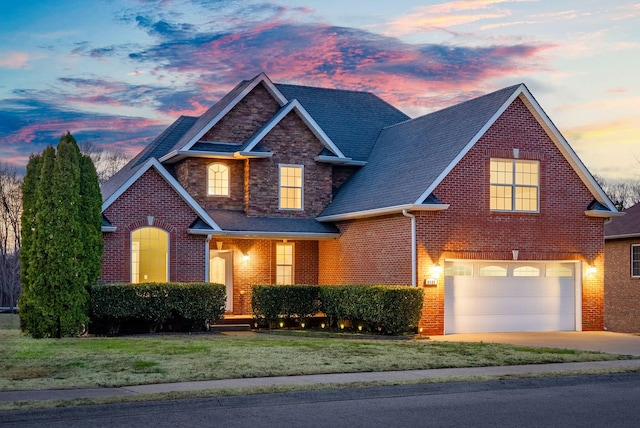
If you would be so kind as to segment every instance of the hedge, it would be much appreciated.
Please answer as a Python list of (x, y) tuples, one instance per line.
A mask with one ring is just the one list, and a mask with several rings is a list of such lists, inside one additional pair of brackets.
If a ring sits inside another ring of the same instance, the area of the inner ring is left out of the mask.
[(165, 330), (189, 330), (206, 328), (207, 324), (222, 318), (225, 308), (226, 290), (224, 285), (205, 283), (145, 283), (139, 284), (117, 283), (115, 284), (101, 284), (93, 286), (90, 291), (90, 309), (91, 327), (96, 333), (111, 334), (117, 333), (125, 326), (132, 326), (134, 330), (144, 329), (148, 331)]
[(319, 312), (319, 287), (310, 285), (258, 285), (253, 287), (251, 299), (251, 303), (255, 317), (273, 324), (278, 318), (297, 318), (301, 320), (305, 320), (315, 315)]
[(410, 330), (418, 326), (423, 303), (423, 293), (421, 289), (402, 286), (360, 285), (326, 286), (310, 286), (294, 285), (290, 286), (272, 285), (261, 285), (254, 287), (252, 295), (252, 305), (255, 316), (259, 319), (265, 319), (272, 325), (280, 318), (308, 318), (322, 311), (327, 317), (331, 325), (346, 322), (354, 327), (359, 326), (369, 331), (395, 334)]

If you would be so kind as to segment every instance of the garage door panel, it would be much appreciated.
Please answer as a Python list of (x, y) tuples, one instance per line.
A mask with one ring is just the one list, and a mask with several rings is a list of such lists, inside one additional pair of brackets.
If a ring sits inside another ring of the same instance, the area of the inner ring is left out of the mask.
[(527, 316), (515, 315), (510, 315), (496, 316), (492, 315), (478, 316), (463, 316), (457, 317), (454, 323), (451, 327), (457, 333), (474, 333), (499, 332), (549, 331), (568, 330), (574, 330), (574, 323), (565, 321), (569, 314), (540, 314)]
[(519, 264), (505, 262), (510, 268), (508, 277), (450, 276), (445, 277), (445, 333), (462, 332), (540, 331), (575, 330), (575, 285), (573, 277), (544, 277), (544, 264), (539, 264), (541, 276), (535, 277), (513, 277), (513, 271)]
[(546, 314), (560, 312), (565, 313), (569, 313), (573, 312), (573, 302), (559, 302), (557, 298), (544, 296), (539, 296), (525, 299), (520, 299), (516, 302), (510, 297), (479, 298), (467, 299), (461, 298), (456, 300), (455, 304), (445, 305), (445, 313), (448, 309), (452, 311), (457, 315), (469, 316), (472, 315), (499, 315), (520, 314), (524, 315), (531, 314)]

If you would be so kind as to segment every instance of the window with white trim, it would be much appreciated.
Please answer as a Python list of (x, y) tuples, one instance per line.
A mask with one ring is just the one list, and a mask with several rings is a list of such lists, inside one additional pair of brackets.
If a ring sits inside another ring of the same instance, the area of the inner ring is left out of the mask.
[(142, 227), (131, 232), (131, 283), (156, 282), (168, 282), (169, 240), (169, 233), (163, 230), (155, 227)]
[(539, 277), (540, 275), (540, 269), (536, 267), (530, 266), (522, 266), (514, 268), (513, 272), (513, 276), (516, 277)]
[(471, 265), (459, 264), (453, 264), (445, 266), (445, 276), (473, 276), (473, 268)]
[(631, 277), (640, 277), (640, 245), (634, 243), (631, 247)]
[(281, 285), (290, 285), (294, 283), (294, 247), (293, 243), (276, 243), (276, 284)]
[(490, 159), (490, 210), (495, 211), (539, 212), (539, 162), (537, 161), (514, 159)]
[(491, 265), (489, 266), (480, 267), (479, 274), (480, 277), (507, 277), (507, 268), (500, 266)]
[(213, 163), (207, 167), (207, 194), (211, 196), (229, 196), (229, 169), (226, 165), (219, 163)]
[(303, 210), (303, 166), (299, 165), (279, 165), (279, 209), (288, 210)]

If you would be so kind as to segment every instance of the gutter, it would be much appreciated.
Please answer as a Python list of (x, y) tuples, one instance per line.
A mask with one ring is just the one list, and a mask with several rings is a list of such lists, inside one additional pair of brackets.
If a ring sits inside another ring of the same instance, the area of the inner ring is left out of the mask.
[(206, 235), (205, 244), (205, 270), (204, 274), (205, 282), (208, 283), (210, 282), (209, 274), (210, 268), (210, 241), (212, 237), (211, 233)]
[(448, 209), (450, 205), (448, 204), (403, 204), (405, 205), (400, 205), (361, 211), (317, 217), (316, 220), (322, 222), (329, 222), (350, 220), (370, 217), (393, 214), (398, 214), (408, 210), (417, 211), (440, 211)]
[(412, 287), (417, 287), (417, 278), (416, 280), (417, 272), (417, 250), (416, 223), (416, 219), (415, 215), (408, 213), (405, 208), (402, 212), (403, 216), (407, 217), (411, 219), (411, 257), (412, 279)]

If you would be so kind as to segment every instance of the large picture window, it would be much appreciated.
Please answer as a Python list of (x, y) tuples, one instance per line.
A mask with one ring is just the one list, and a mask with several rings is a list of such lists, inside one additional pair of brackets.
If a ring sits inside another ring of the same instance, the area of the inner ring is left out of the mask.
[(634, 277), (640, 277), (640, 245), (631, 245), (631, 276)]
[(281, 285), (290, 285), (294, 283), (294, 247), (292, 243), (276, 243), (276, 284)]
[(131, 237), (131, 283), (156, 282), (168, 282), (168, 262), (169, 234), (165, 231), (161, 229), (153, 227), (143, 227), (132, 232)]
[(539, 212), (539, 162), (537, 161), (510, 159), (491, 159), (490, 164), (490, 210), (497, 211)]
[(295, 165), (279, 165), (279, 208), (284, 209), (299, 210), (303, 209), (303, 167)]
[(225, 164), (215, 163), (208, 166), (207, 171), (207, 191), (208, 195), (217, 196), (229, 196), (229, 169)]

